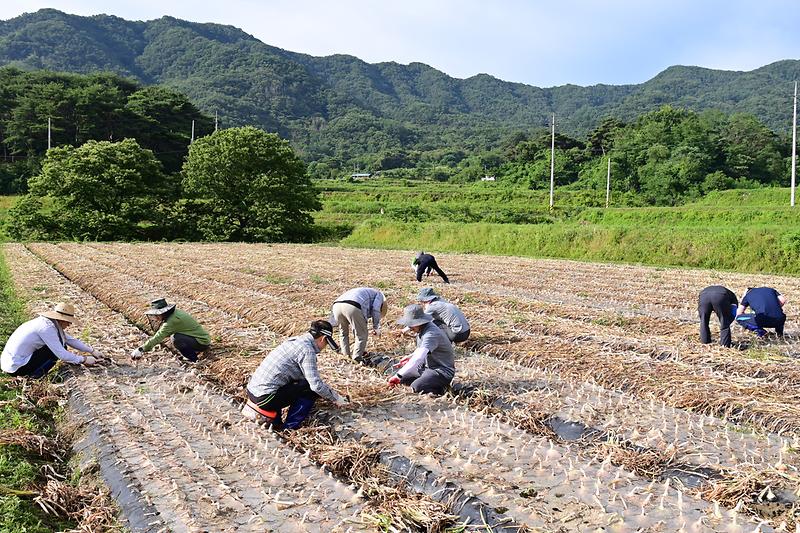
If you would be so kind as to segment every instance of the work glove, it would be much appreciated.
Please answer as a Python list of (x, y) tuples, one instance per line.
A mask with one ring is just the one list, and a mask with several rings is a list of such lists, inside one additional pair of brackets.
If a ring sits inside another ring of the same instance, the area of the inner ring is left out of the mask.
[(96, 364), (97, 361), (96, 358), (90, 355), (88, 355), (84, 357), (84, 359), (83, 364), (89, 366)]
[(382, 330), (379, 328), (375, 328), (373, 331), (374, 335), (377, 337), (381, 337), (382, 333)]
[(103, 353), (96, 349), (94, 349), (89, 353), (97, 359), (102, 359), (106, 357)]
[(130, 355), (131, 359), (136, 360), (142, 357), (143, 356), (143, 352), (140, 348), (136, 348), (136, 349), (132, 351)]
[(388, 386), (389, 388), (393, 388), (401, 383), (401, 378), (396, 375), (394, 376), (388, 380)]

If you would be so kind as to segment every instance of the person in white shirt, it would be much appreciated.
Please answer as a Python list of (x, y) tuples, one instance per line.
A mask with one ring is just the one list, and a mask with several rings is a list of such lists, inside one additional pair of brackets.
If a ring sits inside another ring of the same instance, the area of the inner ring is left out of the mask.
[[(372, 320), (373, 333), (380, 335), (380, 323), (387, 311), (387, 304), (384, 294), (377, 289), (366, 287), (359, 287), (350, 290), (339, 296), (333, 304), (329, 321), (333, 326), (339, 325), (341, 336), (341, 346), (343, 353), (357, 362), (365, 362), (368, 335), (368, 319)], [(355, 333), (355, 349), (351, 353), (350, 338), (350, 331), (351, 327)]]
[[(66, 333), (65, 329), (76, 322), (74, 307), (68, 303), (58, 303), (53, 309), (42, 313), (36, 318), (22, 324), (10, 336), (0, 356), (0, 367), (2, 371), (13, 376), (25, 376), (33, 378), (40, 378), (47, 374), (59, 360), (75, 364), (93, 365), (103, 356), (99, 351)], [(78, 355), (67, 350), (67, 346), (90, 355)]]

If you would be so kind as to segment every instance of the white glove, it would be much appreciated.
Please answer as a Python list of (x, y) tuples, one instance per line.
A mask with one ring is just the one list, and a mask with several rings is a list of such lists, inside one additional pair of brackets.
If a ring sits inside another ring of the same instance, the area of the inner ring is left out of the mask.
[(131, 359), (136, 360), (142, 357), (143, 356), (143, 352), (140, 348), (136, 348), (136, 349), (132, 351), (130, 355)]
[(341, 408), (349, 405), (351, 403), (345, 399), (342, 399), (344, 400), (334, 402), (334, 405), (339, 408)]
[(90, 355), (88, 355), (84, 357), (84, 359), (83, 364), (89, 366), (93, 365), (97, 362), (96, 358)]
[(95, 357), (97, 359), (101, 359), (105, 358), (105, 355), (103, 353), (96, 349), (93, 349), (91, 353), (91, 355)]

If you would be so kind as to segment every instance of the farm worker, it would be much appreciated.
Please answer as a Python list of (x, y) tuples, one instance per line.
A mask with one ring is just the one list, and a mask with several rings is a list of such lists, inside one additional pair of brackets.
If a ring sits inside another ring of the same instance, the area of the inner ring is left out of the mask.
[(189, 314), (176, 308), (175, 304), (169, 305), (163, 297), (150, 302), (150, 309), (144, 312), (148, 318), (152, 317), (158, 327), (156, 333), (144, 344), (134, 350), (131, 354), (131, 359), (138, 359), (146, 352), (152, 349), (170, 335), (174, 345), (181, 355), (192, 362), (196, 362), (198, 358), (198, 353), (206, 351), (210, 345), (210, 337), (207, 331)]
[(470, 333), (470, 326), (462, 311), (455, 305), (439, 296), (432, 288), (422, 288), (418, 294), (417, 300), (423, 308), (425, 312), (432, 316), (434, 324), (441, 328), (450, 341), (454, 343), (466, 341), (469, 337)]
[[(377, 289), (366, 287), (358, 287), (345, 292), (336, 299), (332, 307), (331, 318), (331, 323), (340, 327), (341, 341), (344, 354), (358, 362), (364, 362), (365, 358), (368, 336), (368, 321), (371, 317), (373, 330), (376, 335), (380, 335), (380, 321), (386, 314), (388, 308), (384, 294)], [(355, 350), (351, 353), (350, 339), (349, 335), (351, 326), (355, 333)]]
[(395, 366), (400, 368), (395, 375), (388, 380), (389, 387), (393, 387), (399, 384), (410, 385), (412, 390), (416, 393), (430, 393), (438, 395), (444, 394), (455, 374), (454, 353), (453, 346), (443, 331), (433, 323), (433, 316), (426, 313), (420, 305), (413, 304), (404, 308), (404, 315), (397, 323), (408, 328), (416, 334), (416, 350)]
[[(767, 333), (764, 328), (774, 328), (777, 335), (783, 337), (786, 316), (782, 310), (787, 300), (776, 289), (767, 287), (758, 288), (748, 288), (743, 297), (736, 312), (736, 321), (742, 326), (756, 333), (758, 337), (763, 337)], [(749, 307), (753, 312), (745, 315), (745, 310)]]
[(339, 347), (333, 337), (333, 326), (327, 321), (318, 320), (311, 323), (309, 331), (300, 336), (289, 338), (267, 355), (253, 374), (246, 387), (247, 400), (241, 414), (252, 420), (281, 427), (281, 412), (284, 407), (289, 407), (282, 428), (289, 429), (297, 429), (308, 416), (317, 398), (322, 397), (330, 400), (339, 408), (349, 402), (329, 386), (321, 379), (317, 366), (317, 356), (326, 345), (338, 353)]
[[(59, 359), (74, 364), (94, 365), (103, 356), (99, 351), (66, 333), (66, 329), (76, 322), (74, 306), (68, 303), (58, 303), (53, 309), (40, 313), (38, 317), (21, 324), (10, 336), (0, 356), (0, 366), (4, 372), (14, 376), (25, 376), (33, 378), (40, 378), (47, 374)], [(68, 351), (68, 346), (90, 355), (78, 355)]]
[(730, 327), (734, 320), (738, 299), (732, 291), (722, 286), (716, 285), (707, 287), (700, 292), (699, 297), (698, 309), (700, 320), (700, 339), (703, 344), (712, 343), (709, 325), (711, 313), (715, 313), (720, 323), (720, 346), (731, 347), (731, 334)]
[(421, 282), (423, 273), (430, 277), (431, 270), (435, 270), (442, 279), (443, 279), (444, 283), (449, 284), (449, 280), (447, 276), (438, 265), (434, 256), (430, 254), (427, 254), (423, 251), (419, 251), (411, 265), (416, 267), (416, 278), (418, 282)]

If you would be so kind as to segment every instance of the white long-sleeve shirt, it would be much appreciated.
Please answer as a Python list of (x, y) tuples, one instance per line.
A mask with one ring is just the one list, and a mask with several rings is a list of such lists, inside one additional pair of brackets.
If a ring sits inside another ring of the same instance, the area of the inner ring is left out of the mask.
[(56, 357), (64, 361), (77, 364), (83, 362), (83, 357), (66, 350), (66, 345), (84, 352), (91, 353), (93, 349), (79, 340), (65, 333), (54, 320), (40, 316), (19, 326), (8, 339), (0, 357), (0, 367), (4, 372), (12, 373), (28, 363), (33, 353), (44, 346), (48, 347)]
[[(359, 304), (362, 313), (367, 320), (372, 319), (373, 327), (376, 331), (379, 327), (381, 319), (380, 309), (386, 298), (381, 291), (367, 287), (359, 287), (350, 290), (339, 296), (335, 302), (351, 301)], [(338, 325), (333, 323), (331, 325)]]

